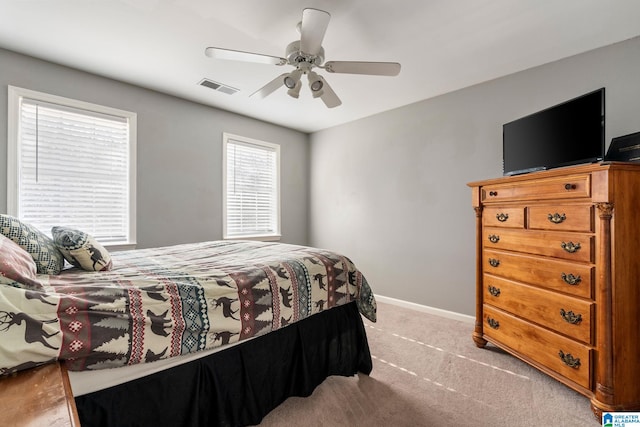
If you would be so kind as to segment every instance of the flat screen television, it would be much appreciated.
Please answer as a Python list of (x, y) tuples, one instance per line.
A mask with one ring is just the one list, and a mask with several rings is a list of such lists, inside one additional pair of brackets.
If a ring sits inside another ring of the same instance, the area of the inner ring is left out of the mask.
[(503, 175), (513, 175), (564, 166), (601, 161), (604, 157), (605, 113), (605, 88), (597, 90), (503, 125)]

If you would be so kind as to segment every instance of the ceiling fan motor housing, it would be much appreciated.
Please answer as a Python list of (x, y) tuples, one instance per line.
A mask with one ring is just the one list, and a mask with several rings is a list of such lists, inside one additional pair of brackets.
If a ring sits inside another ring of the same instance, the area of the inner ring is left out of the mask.
[(289, 64), (296, 67), (307, 68), (309, 69), (314, 66), (320, 66), (324, 60), (324, 49), (321, 47), (318, 53), (314, 55), (303, 52), (300, 49), (300, 41), (294, 41), (289, 44), (286, 49), (286, 57)]

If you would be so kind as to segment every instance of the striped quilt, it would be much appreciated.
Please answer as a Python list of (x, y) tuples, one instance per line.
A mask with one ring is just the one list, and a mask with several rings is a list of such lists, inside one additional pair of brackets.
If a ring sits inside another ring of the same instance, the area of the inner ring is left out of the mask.
[(149, 362), (221, 346), (268, 333), (319, 312), (356, 300), (362, 315), (375, 322), (376, 302), (366, 279), (347, 257), (325, 250), (278, 243), (238, 241), (214, 241), (112, 253), (113, 269), (107, 272), (89, 272), (72, 267), (55, 276), (39, 275), (44, 291), (36, 291), (0, 285), (0, 374), (6, 374), (55, 360), (66, 360), (69, 370), (93, 370)]

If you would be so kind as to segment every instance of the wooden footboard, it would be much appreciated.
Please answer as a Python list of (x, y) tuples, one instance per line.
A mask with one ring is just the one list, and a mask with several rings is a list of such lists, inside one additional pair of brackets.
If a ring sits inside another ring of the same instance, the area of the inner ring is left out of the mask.
[(61, 363), (53, 363), (20, 372), (16, 374), (0, 378), (0, 425), (15, 427), (40, 426), (61, 427), (79, 427), (80, 425), (66, 369)]

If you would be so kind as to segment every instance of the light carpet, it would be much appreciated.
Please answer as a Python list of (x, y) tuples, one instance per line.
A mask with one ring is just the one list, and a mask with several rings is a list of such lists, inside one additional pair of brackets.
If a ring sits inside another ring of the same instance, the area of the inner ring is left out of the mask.
[(539, 426), (596, 427), (600, 425), (590, 410), (590, 400), (490, 344), (484, 349), (477, 348), (471, 338), (473, 324), (384, 303), (378, 303), (378, 323), (364, 320), (373, 360), (373, 371), (370, 376), (360, 374), (353, 377), (329, 377), (307, 398), (290, 398), (264, 418), (260, 426), (467, 426), (471, 427), (494, 426), (527, 427)]

